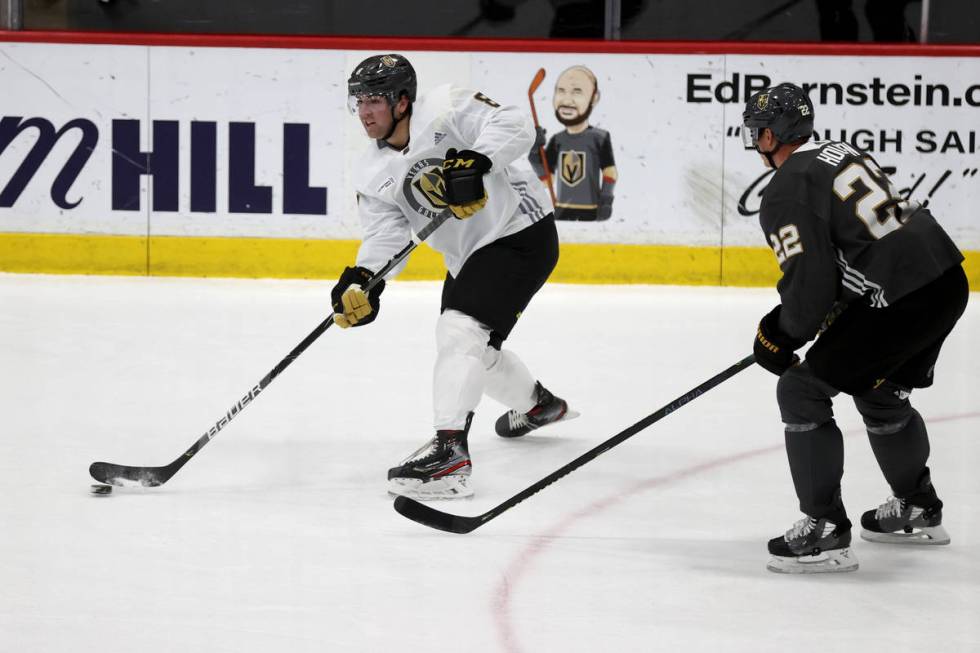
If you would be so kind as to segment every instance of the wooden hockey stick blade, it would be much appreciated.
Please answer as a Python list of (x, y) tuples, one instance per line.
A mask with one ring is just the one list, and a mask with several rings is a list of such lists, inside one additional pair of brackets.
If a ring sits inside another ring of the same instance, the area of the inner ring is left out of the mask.
[(541, 67), (536, 73), (532, 79), (528, 91), (529, 95), (533, 95), (541, 84), (545, 78), (546, 74), (545, 69)]
[(595, 458), (618, 445), (731, 377), (752, 365), (755, 361), (754, 355), (750, 355), (614, 436), (596, 446), (574, 460), (485, 513), (475, 516), (459, 516), (437, 510), (408, 497), (400, 496), (394, 500), (394, 509), (407, 518), (434, 529), (460, 534), (469, 533)]
[(545, 77), (545, 70), (541, 67), (537, 72), (532, 80), (528, 90), (528, 97), (533, 123), (536, 128), (540, 127), (533, 96), (534, 93), (543, 81)]

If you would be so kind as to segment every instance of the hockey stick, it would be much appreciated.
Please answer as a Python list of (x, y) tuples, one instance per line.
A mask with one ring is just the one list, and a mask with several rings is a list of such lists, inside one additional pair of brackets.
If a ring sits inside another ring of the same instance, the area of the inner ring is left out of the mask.
[[(95, 480), (113, 485), (122, 486), (136, 484), (146, 487), (155, 487), (164, 484), (246, 407), (283, 371), (333, 324), (333, 312), (291, 351), (264, 377), (253, 387), (223, 416), (188, 449), (170, 464), (157, 467), (128, 466), (96, 461), (90, 465), (89, 473)], [(413, 250), (453, 214), (449, 209), (445, 209), (417, 234), (415, 238), (400, 251), (380, 270), (370, 279), (364, 289), (368, 291), (377, 285), (386, 275), (406, 258)]]
[(609, 439), (490, 510), (478, 516), (461, 516), (442, 512), (405, 496), (398, 496), (394, 502), (394, 509), (407, 518), (435, 529), (460, 534), (469, 533), (597, 457), (628, 439), (669, 414), (755, 363), (755, 355), (750, 355)]
[[(528, 90), (528, 97), (533, 121), (536, 131), (540, 127), (536, 111), (533, 95), (544, 80), (546, 74), (545, 69), (542, 68), (537, 71), (532, 80)], [(539, 146), (539, 153), (546, 178), (546, 184), (554, 207), (558, 205), (555, 192), (552, 186), (552, 178), (544, 146)]]

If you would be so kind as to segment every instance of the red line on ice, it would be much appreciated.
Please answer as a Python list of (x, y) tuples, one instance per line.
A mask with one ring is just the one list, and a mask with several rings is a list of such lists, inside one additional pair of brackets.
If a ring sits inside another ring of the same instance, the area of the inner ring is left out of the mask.
[[(504, 571), (500, 582), (492, 595), (492, 612), (501, 645), (507, 653), (516, 653), (522, 650), (510, 617), (511, 600), (520, 581), (537, 557), (546, 551), (551, 541), (558, 537), (575, 523), (588, 517), (592, 517), (626, 500), (654, 488), (660, 487), (695, 476), (703, 472), (783, 450), (785, 445), (781, 444), (754, 449), (711, 460), (664, 475), (651, 478), (633, 485), (615, 494), (610, 495), (568, 514), (555, 525), (534, 536), (531, 542), (518, 552)], [(980, 411), (927, 419), (927, 424), (975, 418), (980, 416)], [(845, 436), (865, 433), (864, 428), (853, 428), (845, 431)]]

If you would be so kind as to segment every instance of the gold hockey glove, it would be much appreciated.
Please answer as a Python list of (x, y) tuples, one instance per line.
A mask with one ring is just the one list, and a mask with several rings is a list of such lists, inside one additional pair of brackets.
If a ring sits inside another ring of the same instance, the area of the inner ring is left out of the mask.
[(483, 176), (492, 168), (492, 163), (488, 157), (472, 150), (458, 151), (451, 147), (446, 153), (442, 168), (447, 204), (457, 219), (465, 219), (471, 217), (486, 205), (488, 198), (483, 182)]
[(334, 312), (334, 323), (345, 329), (352, 326), (362, 326), (371, 322), (375, 319), (380, 308), (380, 295), (384, 288), (385, 283), (382, 279), (369, 293), (362, 290), (373, 276), (372, 272), (362, 267), (346, 267), (338, 282), (331, 291), (332, 304)]

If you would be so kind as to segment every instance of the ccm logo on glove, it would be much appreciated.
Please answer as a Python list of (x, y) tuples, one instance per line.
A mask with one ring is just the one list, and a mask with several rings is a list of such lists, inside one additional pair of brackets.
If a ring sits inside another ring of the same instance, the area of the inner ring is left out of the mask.
[(445, 185), (445, 198), (450, 209), (456, 218), (461, 219), (469, 218), (485, 206), (488, 198), (483, 183), (483, 176), (492, 168), (492, 163), (488, 157), (472, 150), (458, 151), (451, 147), (446, 153), (442, 168), (442, 172)]

